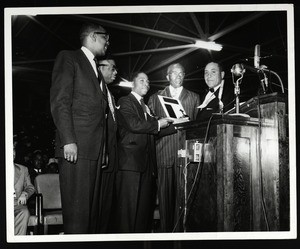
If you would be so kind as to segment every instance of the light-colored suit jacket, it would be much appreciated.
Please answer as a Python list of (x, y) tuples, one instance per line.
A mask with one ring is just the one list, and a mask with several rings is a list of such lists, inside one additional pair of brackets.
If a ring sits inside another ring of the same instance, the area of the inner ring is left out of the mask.
[[(166, 167), (168, 168), (173, 166), (175, 162), (175, 158), (177, 157), (178, 146), (180, 137), (180, 133), (177, 133), (170, 135), (160, 138), (156, 142), (157, 167)], [(187, 115), (189, 116), (190, 120), (195, 120), (198, 111), (197, 107), (200, 103), (200, 99), (199, 95), (184, 88), (183, 88), (181, 93), (179, 99)], [(162, 117), (166, 117), (164, 110), (158, 98), (158, 95), (166, 96), (171, 97), (169, 86), (164, 89), (159, 91), (153, 95), (149, 97), (148, 105), (152, 112), (157, 116)]]
[(27, 167), (18, 164), (14, 164), (14, 169), (15, 167), (14, 174), (14, 179), (15, 199), (15, 204), (16, 202), (22, 193), (25, 193), (27, 200), (35, 191), (35, 189), (31, 182)]

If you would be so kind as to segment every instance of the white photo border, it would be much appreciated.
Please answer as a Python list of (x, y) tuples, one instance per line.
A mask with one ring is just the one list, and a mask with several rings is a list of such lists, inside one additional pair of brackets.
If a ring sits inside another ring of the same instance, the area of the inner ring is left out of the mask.
[[(7, 242), (65, 242), (88, 241), (117, 241), (186, 240), (240, 240), (245, 239), (249, 240), (256, 239), (292, 239), (297, 238), (296, 175), (296, 128), (295, 123), (296, 119), (295, 102), (295, 55), (294, 32), (294, 9), (293, 4), (254, 4), (248, 5), (192, 5), (160, 6), (116, 6), (112, 7), (108, 6), (104, 7), (95, 6), (83, 7), (46, 7), (24, 8), (4, 8), (5, 63), (5, 139), (6, 143), (5, 147), (6, 157), (6, 196)], [(48, 15), (71, 14), (128, 13), (138, 13), (145, 12), (149, 13), (178, 12), (213, 12), (259, 11), (287, 11), (287, 17), (288, 60), (288, 86), (289, 92), (288, 96), (289, 116), (289, 154), (290, 176), (290, 231), (262, 232), (221, 232), (199, 233), (195, 232), (191, 233), (137, 234), (108, 234), (86, 235), (44, 235), (22, 236), (14, 236), (13, 191), (13, 167), (10, 166), (13, 164), (13, 108), (12, 101), (13, 97), (12, 86), (12, 24), (11, 20), (13, 15)]]

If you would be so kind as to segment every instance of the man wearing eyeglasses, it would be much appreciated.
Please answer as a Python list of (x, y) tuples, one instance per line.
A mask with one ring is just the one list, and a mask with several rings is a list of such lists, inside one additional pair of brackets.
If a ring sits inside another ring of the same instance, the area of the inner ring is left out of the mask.
[(152, 116), (149, 109), (145, 104), (143, 98), (147, 93), (150, 87), (148, 77), (145, 73), (139, 72), (134, 74), (132, 92), (128, 95), (121, 98), (118, 102), (119, 108), (117, 111), (119, 132), (120, 138), (118, 143), (119, 155), (119, 162), (116, 180), (116, 209), (115, 218), (118, 223), (115, 231), (126, 233), (136, 232), (143, 233), (151, 231), (152, 214), (154, 203), (153, 195), (154, 193), (153, 183), (156, 172), (155, 151), (153, 135), (166, 131), (171, 132), (175, 131), (174, 127), (168, 124), (174, 121), (168, 118), (163, 118), (159, 120)]
[[(158, 189), (159, 207), (161, 227), (161, 232), (171, 232), (178, 229), (175, 224), (178, 220), (174, 220), (176, 200), (176, 192), (180, 190), (176, 187), (179, 183), (180, 172), (176, 164), (176, 160), (178, 152), (178, 147), (180, 139), (180, 133), (176, 133), (161, 138), (156, 141), (156, 151), (158, 175)], [(183, 82), (185, 75), (184, 67), (180, 63), (170, 64), (167, 70), (167, 75), (166, 77), (170, 84), (165, 89), (158, 91), (155, 95), (150, 96), (148, 104), (154, 114), (160, 117), (166, 117), (164, 110), (158, 98), (158, 95), (170, 97), (180, 100), (183, 107), (190, 120), (195, 120), (198, 111), (197, 106), (199, 106), (200, 100), (198, 94), (190, 91), (183, 87)]]
[[(106, 233), (111, 232), (113, 228), (112, 219), (111, 215), (113, 215), (111, 211), (113, 207), (113, 198), (115, 182), (115, 173), (117, 168), (118, 162), (117, 139), (117, 125), (115, 101), (111, 92), (107, 87), (107, 94), (109, 111), (107, 117), (107, 129), (106, 136), (107, 138), (108, 164), (102, 167), (101, 183), (101, 197), (99, 210), (100, 220), (98, 228), (98, 233)], [(113, 58), (107, 56), (105, 59), (98, 61), (98, 66), (103, 78), (101, 79), (106, 87), (113, 82), (116, 78), (117, 72), (116, 64)]]
[(52, 83), (50, 93), (50, 99), (52, 116), (57, 129), (56, 138), (56, 156), (58, 157), (62, 203), (64, 230), (64, 234), (84, 234), (97, 232), (97, 226), (100, 221), (98, 213), (99, 209), (100, 188), (102, 163), (105, 156), (103, 152), (105, 147), (106, 121), (108, 105), (108, 101), (105, 91), (105, 87), (101, 80), (101, 75), (97, 68), (95, 58), (104, 56), (109, 45), (109, 37), (104, 28), (97, 24), (87, 23), (80, 28), (80, 36), (81, 48), (74, 51), (61, 51), (58, 55), (55, 62), (52, 75)]

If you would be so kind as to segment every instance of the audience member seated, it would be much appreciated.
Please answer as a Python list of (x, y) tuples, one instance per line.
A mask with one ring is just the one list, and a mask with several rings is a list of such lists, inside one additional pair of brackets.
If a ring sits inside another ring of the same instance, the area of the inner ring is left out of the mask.
[(50, 158), (48, 163), (45, 168), (45, 173), (58, 173), (58, 163), (57, 159), (53, 158)]
[(33, 153), (32, 164), (34, 171), (38, 174), (44, 173), (45, 167), (44, 159), (43, 158), (43, 154), (41, 150), (35, 150)]
[(37, 175), (45, 173), (45, 166), (43, 158), (43, 154), (41, 150), (35, 150), (33, 153), (31, 161), (31, 163), (28, 167), (29, 172), (30, 176), (32, 182), (34, 182), (34, 180)]
[[(15, 235), (26, 235), (27, 231), (27, 226), (30, 215), (29, 211), (26, 204), (28, 199), (35, 191), (35, 189), (31, 182), (27, 167), (14, 163), (14, 219), (14, 225)], [(16, 154), (14, 146), (14, 160)]]

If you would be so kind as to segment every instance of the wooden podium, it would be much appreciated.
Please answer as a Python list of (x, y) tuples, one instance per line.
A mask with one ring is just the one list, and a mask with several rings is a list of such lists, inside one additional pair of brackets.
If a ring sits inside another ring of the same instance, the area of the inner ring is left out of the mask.
[(178, 169), (180, 173), (180, 178), (178, 184), (179, 192), (177, 216), (179, 224), (177, 231), (198, 232), (237, 231), (289, 231), (289, 174), (287, 121), (285, 96), (277, 94), (272, 94), (253, 98), (241, 106), (240, 112), (250, 114), (251, 118), (227, 115), (214, 115), (210, 123), (194, 121), (181, 124), (178, 128), (182, 135), (178, 157)]

